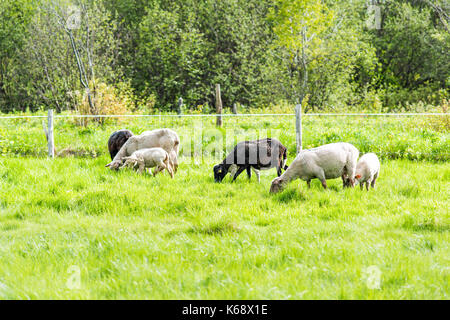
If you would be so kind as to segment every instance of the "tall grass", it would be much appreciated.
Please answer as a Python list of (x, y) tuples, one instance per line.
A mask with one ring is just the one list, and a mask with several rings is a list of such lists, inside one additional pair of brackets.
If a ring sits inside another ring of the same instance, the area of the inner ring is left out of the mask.
[[(261, 184), (242, 176), (233, 185), (228, 177), (221, 185), (213, 182), (211, 167), (214, 162), (210, 159), (199, 165), (182, 163), (174, 181), (167, 175), (141, 176), (131, 171), (113, 172), (104, 168), (108, 156), (101, 156), (96, 159), (34, 159), (2, 158), (0, 164), (0, 299), (88, 299), (144, 299), (382, 299), (449, 299), (450, 169), (447, 164), (417, 163), (403, 160), (383, 161), (376, 191), (343, 190), (339, 180), (329, 181), (330, 190), (324, 191), (316, 180), (309, 191), (304, 182), (293, 182), (282, 194), (270, 195), (268, 190), (275, 171), (263, 172)], [(379, 289), (368, 286), (369, 268), (374, 266), (381, 272)], [(80, 287), (69, 285), (73, 270), (80, 270)]]

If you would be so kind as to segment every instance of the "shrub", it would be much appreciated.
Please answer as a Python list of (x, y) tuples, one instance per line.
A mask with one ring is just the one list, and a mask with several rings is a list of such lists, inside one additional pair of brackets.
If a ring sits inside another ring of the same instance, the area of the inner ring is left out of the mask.
[[(133, 108), (135, 99), (129, 86), (125, 83), (120, 83), (117, 88), (102, 82), (97, 83), (91, 82), (90, 86), (94, 88), (92, 93), (92, 97), (94, 108), (92, 109), (89, 104), (88, 96), (86, 92), (79, 99), (81, 102), (77, 108), (77, 112), (82, 115), (121, 115), (131, 113)], [(76, 122), (80, 125), (87, 126), (91, 120), (103, 125), (106, 121), (115, 121), (110, 119), (102, 117), (95, 117), (93, 118), (77, 118)]]

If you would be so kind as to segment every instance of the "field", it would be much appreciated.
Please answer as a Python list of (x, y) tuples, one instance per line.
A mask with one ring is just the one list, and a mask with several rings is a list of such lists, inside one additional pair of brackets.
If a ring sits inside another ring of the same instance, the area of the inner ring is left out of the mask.
[[(40, 122), (35, 120), (1, 122), (0, 195), (0, 299), (133, 299), (448, 299), (450, 294), (450, 179), (448, 130), (437, 129), (431, 121), (425, 124), (406, 119), (306, 120), (304, 131), (305, 147), (341, 140), (352, 142), (363, 152), (376, 151), (382, 159), (382, 171), (375, 191), (343, 190), (340, 180), (329, 180), (329, 190), (324, 191), (316, 180), (309, 191), (305, 182), (294, 181), (282, 194), (270, 195), (268, 189), (276, 171), (263, 171), (260, 185), (254, 177), (249, 182), (244, 173), (233, 185), (228, 176), (222, 184), (213, 183), (212, 167), (234, 141), (214, 145), (219, 132), (239, 140), (254, 135), (276, 135), (289, 147), (291, 163), (295, 149), (293, 123), (276, 119), (248, 120), (226, 120), (225, 129), (216, 130), (209, 120), (202, 122), (199, 146), (188, 138), (193, 125), (184, 119), (175, 119), (168, 123), (147, 123), (143, 120), (79, 127), (67, 120), (56, 121), (56, 141), (61, 157), (51, 161), (45, 158), (45, 140)], [(120, 127), (129, 127), (136, 133), (159, 126), (170, 126), (179, 131), (184, 143), (179, 172), (172, 181), (168, 175), (140, 176), (130, 171), (112, 172), (103, 167), (109, 160), (105, 145), (109, 132)]]

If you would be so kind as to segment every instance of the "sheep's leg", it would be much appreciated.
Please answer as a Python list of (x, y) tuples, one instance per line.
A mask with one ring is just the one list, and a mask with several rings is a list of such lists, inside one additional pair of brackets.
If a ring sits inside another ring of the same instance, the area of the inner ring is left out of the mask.
[(174, 173), (172, 168), (170, 165), (165, 167), (166, 171), (168, 171), (172, 179), (174, 178)]
[(141, 163), (140, 165), (139, 163), (138, 173), (141, 174), (145, 171), (145, 164)]
[(376, 181), (378, 177), (378, 173), (376, 174), (375, 174), (371, 184), (371, 186), (374, 190), (375, 188)]
[(371, 182), (369, 179), (366, 183), (366, 190), (369, 191), (369, 186)]
[(240, 166), (234, 176), (233, 181), (233, 183), (236, 179), (246, 168), (245, 166)]
[(154, 176), (163, 170), (165, 169), (160, 165), (159, 165), (155, 167), (154, 172)]
[(321, 171), (317, 174), (316, 178), (318, 178), (321, 182), (324, 189), (327, 189), (327, 185), (324, 170), (320, 168), (321, 169), (317, 169)]
[(364, 186), (364, 182), (360, 182), (360, 190), (362, 191)]
[(278, 177), (280, 177), (282, 173), (282, 169), (280, 165), (278, 164), (276, 168), (277, 169), (277, 173)]
[(172, 168), (174, 173), (176, 173), (177, 172), (178, 164), (174, 163), (176, 162), (171, 162), (171, 168)]
[(177, 154), (176, 154), (175, 150), (172, 150), (169, 154), (169, 163), (171, 164), (172, 170), (175, 174), (177, 172), (178, 164)]
[(307, 180), (307, 185), (309, 190), (311, 187), (311, 180)]
[(236, 174), (238, 166), (237, 168), (237, 165), (234, 164), (230, 166), (229, 171), (230, 174), (233, 178), (235, 174)]
[(163, 168), (162, 170), (164, 170), (165, 169), (170, 175), (173, 180), (174, 174), (173, 170), (174, 163), (171, 159), (170, 154), (161, 164)]
[(251, 168), (249, 165), (246, 169), (247, 174), (249, 181), (251, 178), (251, 174), (252, 176), (251, 172)]
[(260, 183), (260, 171), (252, 167), (253, 170), (257, 178), (258, 183)]
[(161, 163), (157, 165), (155, 169), (155, 173), (154, 176), (162, 171), (168, 167), (163, 163), (165, 162), (161, 162)]
[(345, 170), (346, 180), (346, 186), (350, 188), (352, 188), (354, 187), (355, 177), (356, 166), (353, 166), (350, 164), (348, 162), (344, 169)]
[(175, 174), (177, 172), (178, 166), (178, 162), (176, 157), (173, 158), (175, 159), (171, 160), (171, 166)]
[(348, 185), (347, 179), (345, 174), (342, 174), (341, 179), (342, 177), (343, 184), (343, 188), (346, 188)]

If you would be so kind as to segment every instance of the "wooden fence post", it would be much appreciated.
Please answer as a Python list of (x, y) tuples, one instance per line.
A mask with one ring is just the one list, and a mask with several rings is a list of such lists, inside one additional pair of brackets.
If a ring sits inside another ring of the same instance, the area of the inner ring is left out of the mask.
[(301, 110), (302, 112), (301, 104), (297, 104), (295, 108), (296, 122), (296, 139), (297, 151), (297, 155), (302, 149), (302, 127)]
[(48, 155), (50, 158), (54, 158), (55, 154), (54, 137), (54, 123), (53, 110), (51, 109), (49, 110), (48, 111), (48, 129), (47, 133), (48, 149)]
[(235, 102), (232, 107), (232, 112), (233, 114), (237, 114), (238, 113), (237, 110), (237, 106)]
[(222, 125), (222, 101), (221, 97), (220, 84), (216, 84), (216, 109), (217, 117), (216, 126), (221, 127)]
[(178, 107), (177, 111), (178, 115), (181, 115), (183, 112), (183, 100), (181, 96), (178, 101)]

